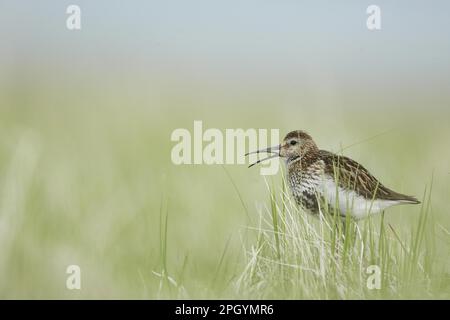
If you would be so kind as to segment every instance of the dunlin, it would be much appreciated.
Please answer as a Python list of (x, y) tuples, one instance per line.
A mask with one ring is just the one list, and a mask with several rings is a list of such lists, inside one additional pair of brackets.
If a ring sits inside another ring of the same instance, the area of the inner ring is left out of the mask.
[[(260, 160), (250, 166), (278, 156), (284, 158), (286, 165), (287, 180), (295, 202), (307, 212), (316, 215), (322, 212), (337, 213), (344, 218), (349, 214), (353, 219), (358, 220), (382, 211), (391, 206), (403, 204), (416, 204), (420, 203), (416, 198), (393, 191), (382, 184), (363, 166), (350, 158), (319, 149), (309, 134), (303, 131), (298, 130), (288, 133), (280, 145), (256, 151), (250, 153), (268, 153), (273, 155)], [(327, 206), (326, 211), (323, 206)]]

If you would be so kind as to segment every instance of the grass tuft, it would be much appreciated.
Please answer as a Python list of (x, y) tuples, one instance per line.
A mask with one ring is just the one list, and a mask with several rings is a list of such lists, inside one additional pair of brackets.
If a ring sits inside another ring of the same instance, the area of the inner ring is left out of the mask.
[[(425, 191), (423, 203), (417, 221), (415, 221), (409, 239), (405, 233), (399, 234), (391, 224), (386, 225), (386, 217), (388, 213), (370, 217), (364, 221), (357, 223), (349, 219), (344, 220), (345, 227), (341, 228), (341, 224), (331, 212), (317, 217), (309, 216), (295, 205), (285, 193), (285, 181), (278, 196), (273, 186), (269, 187), (269, 195), (270, 209), (261, 210), (260, 215), (261, 224), (256, 230), (258, 242), (247, 251), (247, 264), (239, 280), (239, 290), (248, 297), (257, 298), (310, 299), (351, 299), (406, 298), (432, 298), (434, 292), (441, 292), (438, 287), (441, 266), (431, 264), (426, 261), (436, 261), (433, 250), (427, 250), (434, 246), (432, 237), (425, 237), (427, 227), (430, 223), (431, 207), (431, 188)], [(380, 271), (378, 285), (374, 278), (376, 271)]]

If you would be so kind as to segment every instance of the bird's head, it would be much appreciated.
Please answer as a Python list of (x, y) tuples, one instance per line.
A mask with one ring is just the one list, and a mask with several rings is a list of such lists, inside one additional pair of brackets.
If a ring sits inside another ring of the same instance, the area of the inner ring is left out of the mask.
[(302, 157), (311, 152), (317, 150), (317, 147), (310, 135), (305, 132), (300, 130), (296, 130), (291, 132), (287, 134), (280, 145), (279, 150), (279, 156), (285, 158), (287, 163)]
[(250, 167), (256, 164), (266, 160), (271, 159), (275, 157), (280, 157), (285, 158), (287, 164), (295, 160), (302, 158), (309, 153), (317, 151), (318, 149), (315, 143), (312, 139), (310, 135), (305, 132), (300, 130), (296, 130), (291, 132), (286, 135), (281, 144), (271, 147), (251, 152), (245, 155), (256, 153), (268, 153), (273, 154), (266, 158), (259, 160), (255, 163), (251, 164)]

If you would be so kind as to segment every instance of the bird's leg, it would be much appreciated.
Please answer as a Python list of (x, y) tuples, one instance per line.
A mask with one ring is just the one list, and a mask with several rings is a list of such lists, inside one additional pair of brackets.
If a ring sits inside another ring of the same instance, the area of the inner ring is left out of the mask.
[(335, 217), (334, 226), (335, 224), (334, 241), (334, 258), (336, 262), (337, 263), (341, 263), (344, 241), (343, 235), (345, 234), (345, 223), (343, 223), (343, 220), (339, 217)]
[(336, 236), (338, 239), (341, 238), (341, 235), (345, 235), (345, 221), (344, 221), (341, 219), (337, 220), (339, 221), (335, 221), (335, 224)]
[(341, 219), (342, 231), (343, 239), (345, 239), (346, 235), (346, 221), (345, 219)]

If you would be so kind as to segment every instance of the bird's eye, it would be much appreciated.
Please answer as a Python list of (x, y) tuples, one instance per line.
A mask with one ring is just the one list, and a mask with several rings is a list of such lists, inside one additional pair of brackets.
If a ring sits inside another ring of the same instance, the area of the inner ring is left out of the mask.
[(291, 145), (293, 146), (297, 144), (297, 141), (295, 140), (291, 140), (290, 142), (290, 146)]

